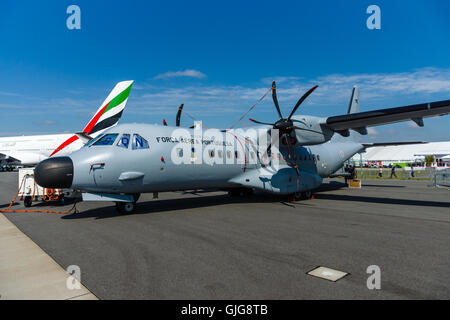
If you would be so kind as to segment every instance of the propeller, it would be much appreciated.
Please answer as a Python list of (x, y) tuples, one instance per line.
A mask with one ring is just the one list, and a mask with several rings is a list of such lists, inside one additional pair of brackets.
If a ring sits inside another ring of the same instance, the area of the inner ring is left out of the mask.
[[(299, 107), (310, 94), (318, 87), (317, 85), (313, 87), (303, 94), (297, 102), (290, 114), (287, 118), (284, 118), (281, 112), (278, 101), (277, 97), (276, 88), (276, 84), (273, 80), (272, 87), (272, 96), (274, 104), (280, 119), (273, 123), (267, 123), (251, 119), (249, 120), (258, 124), (271, 125), (275, 129), (279, 129), (280, 137), (284, 143), (285, 140), (288, 150), (288, 159), (291, 160), (294, 158), (293, 142), (291, 140), (292, 134), (296, 130), (306, 130), (300, 127), (296, 127), (291, 119)], [(296, 164), (294, 164), (297, 174), (299, 174), (298, 169)], [(270, 143), (268, 150), (271, 146)], [(294, 142), (295, 145), (295, 139)]]
[(181, 104), (178, 109), (176, 117), (176, 126), (179, 127), (180, 125), (180, 121), (181, 115), (184, 105), (185, 104)]
[[(176, 116), (176, 126), (179, 127), (180, 125), (181, 114), (184, 106), (184, 104), (181, 104), (178, 109)], [(163, 119), (163, 125), (166, 126), (168, 125), (165, 119)]]

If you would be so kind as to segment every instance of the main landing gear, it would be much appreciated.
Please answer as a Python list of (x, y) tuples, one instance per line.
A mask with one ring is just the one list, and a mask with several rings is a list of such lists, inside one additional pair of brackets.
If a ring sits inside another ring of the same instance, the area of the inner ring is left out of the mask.
[(308, 200), (313, 198), (313, 194), (311, 190), (307, 190), (309, 191), (299, 192), (297, 192), (289, 195), (288, 198), (289, 202), (294, 202), (304, 200)]
[(129, 214), (133, 212), (135, 210), (136, 204), (140, 196), (140, 194), (133, 194), (134, 201), (132, 202), (116, 202), (116, 210), (121, 214)]
[(250, 196), (253, 194), (253, 190), (249, 188), (235, 188), (228, 191), (228, 195), (231, 197), (237, 197)]

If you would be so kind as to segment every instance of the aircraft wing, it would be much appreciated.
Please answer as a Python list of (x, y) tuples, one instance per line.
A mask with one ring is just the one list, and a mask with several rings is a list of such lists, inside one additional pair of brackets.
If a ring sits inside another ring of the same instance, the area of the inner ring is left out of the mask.
[(10, 154), (0, 153), (0, 163), (1, 161), (12, 162), (21, 162), (21, 160), (17, 158), (15, 158), (13, 154)]
[(412, 120), (420, 126), (423, 126), (423, 118), (449, 114), (450, 112), (450, 100), (444, 100), (446, 101), (441, 101), (414, 105), (363, 112), (349, 114), (329, 117), (326, 120), (326, 126), (337, 132), (344, 132), (349, 129), (359, 129), (367, 127), (380, 125), (404, 121)]

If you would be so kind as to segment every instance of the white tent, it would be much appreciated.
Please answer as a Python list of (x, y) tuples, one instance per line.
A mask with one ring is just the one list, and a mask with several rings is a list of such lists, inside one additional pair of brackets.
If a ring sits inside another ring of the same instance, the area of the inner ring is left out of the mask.
[[(383, 164), (387, 164), (397, 162), (413, 162), (417, 160), (423, 160), (426, 155), (433, 155), (437, 159), (442, 159), (448, 156), (450, 160), (450, 141), (448, 142), (434, 142), (423, 144), (402, 145), (396, 146), (375, 147), (367, 148), (366, 152), (362, 155), (364, 162), (372, 161), (375, 162), (382, 162)], [(352, 159), (358, 162), (360, 158), (358, 154)]]

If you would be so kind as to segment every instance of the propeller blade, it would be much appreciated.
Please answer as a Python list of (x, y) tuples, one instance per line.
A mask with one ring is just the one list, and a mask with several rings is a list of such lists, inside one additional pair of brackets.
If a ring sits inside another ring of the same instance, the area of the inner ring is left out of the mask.
[(292, 119), (291, 118), (297, 110), (303, 101), (319, 86), (317, 85), (307, 91), (298, 101), (296, 105), (294, 107), (290, 115), (289, 114), (288, 120)]
[(255, 120), (251, 118), (249, 120), (255, 123), (260, 124), (269, 125), (273, 126), (274, 125), (270, 123), (266, 123)]
[(168, 125), (165, 119), (163, 119), (163, 125), (166, 126)]
[[(286, 133), (281, 136), (284, 137), (285, 137), (287, 143), (288, 149), (288, 157), (289, 161), (295, 160), (294, 159), (294, 155), (292, 146), (290, 138), (292, 138)], [(299, 172), (297, 164), (294, 161), (293, 165), (292, 163), (287, 163), (291, 166), (296, 170), (297, 176), (299, 176)]]
[(292, 149), (292, 145), (290, 140), (290, 136), (286, 133), (284, 133), (281, 137), (283, 140), (283, 136), (286, 140), (286, 141), (288, 149), (288, 159), (291, 160), (293, 159)]
[(182, 110), (184, 106), (184, 104), (181, 104), (178, 109), (176, 117), (176, 126), (179, 127), (180, 125), (180, 121)]
[(277, 98), (276, 91), (276, 85), (275, 81), (273, 81), (272, 86), (272, 95), (273, 101), (277, 110), (278, 114), (281, 120), (283, 117), (281, 113)]

